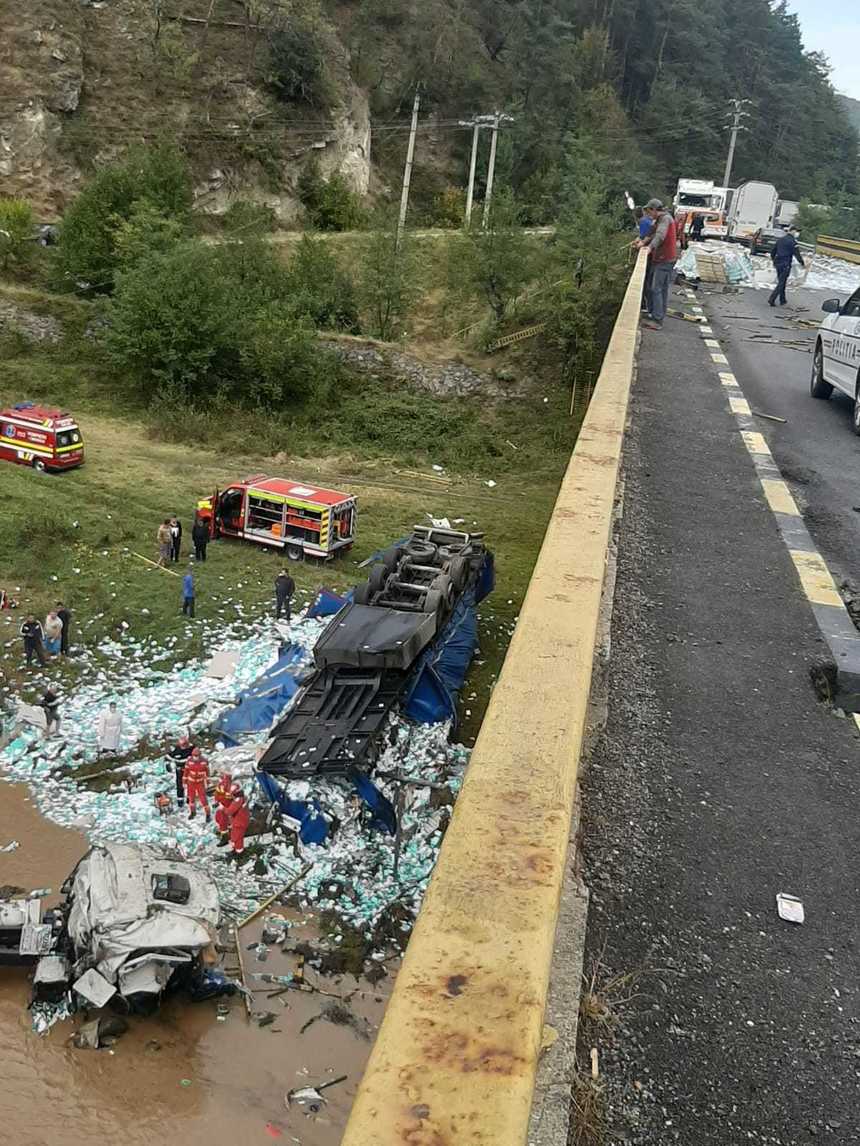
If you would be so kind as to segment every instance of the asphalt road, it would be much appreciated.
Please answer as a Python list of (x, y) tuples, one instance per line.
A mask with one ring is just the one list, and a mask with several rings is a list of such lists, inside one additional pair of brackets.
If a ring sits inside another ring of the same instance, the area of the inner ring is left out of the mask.
[[(860, 585), (860, 513), (853, 508), (860, 507), (860, 441), (851, 429), (852, 402), (837, 392), (829, 401), (812, 400), (809, 392), (815, 331), (797, 324), (797, 319), (820, 322), (822, 301), (839, 293), (832, 291), (789, 291), (789, 306), (772, 310), (767, 304), (767, 291), (744, 290), (738, 295), (713, 294), (701, 289), (702, 302), (752, 409), (785, 418), (785, 425), (759, 418), (759, 426), (799, 505), (816, 544), (833, 572), (837, 583), (846, 582), (855, 596)], [(753, 335), (771, 336), (775, 344), (764, 344)]]
[[(696, 326), (675, 321), (659, 333), (645, 332), (628, 442), (609, 673), (609, 718), (583, 780), (584, 875), (591, 891), (585, 967), (609, 1011), (579, 1026), (584, 1063), (596, 1046), (606, 1112), (605, 1146), (763, 1146), (860, 1143), (857, 1099), (860, 1070), (860, 746), (852, 719), (839, 719), (817, 701), (809, 680), (809, 667), (827, 653)], [(802, 394), (808, 355), (759, 349), (757, 401), (770, 397), (803, 444), (802, 422), (819, 420), (853, 464), (855, 447), (838, 405), (814, 404)], [(801, 897), (807, 921), (798, 927), (777, 917), (775, 898), (780, 891)], [(726, 311), (754, 313), (759, 300), (728, 297)]]

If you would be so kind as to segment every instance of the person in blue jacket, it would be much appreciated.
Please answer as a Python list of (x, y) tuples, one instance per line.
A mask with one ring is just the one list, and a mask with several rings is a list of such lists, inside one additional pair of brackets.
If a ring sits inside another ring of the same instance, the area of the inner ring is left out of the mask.
[(792, 226), (787, 229), (785, 234), (778, 239), (771, 256), (777, 273), (777, 284), (769, 299), (769, 305), (774, 308), (778, 301), (780, 305), (787, 305), (786, 288), (794, 258), (801, 266), (805, 265), (797, 243), (797, 229)]
[(183, 596), (182, 613), (193, 618), (195, 615), (195, 588), (193, 574), (191, 565), (189, 565), (188, 570), (183, 578)]

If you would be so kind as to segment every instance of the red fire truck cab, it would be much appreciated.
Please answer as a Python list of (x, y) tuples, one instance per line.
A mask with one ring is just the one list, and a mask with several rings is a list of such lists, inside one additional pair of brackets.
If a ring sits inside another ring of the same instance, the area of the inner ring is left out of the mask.
[(0, 458), (21, 464), (30, 465), (37, 470), (59, 471), (81, 465), (84, 461), (84, 450), (81, 432), (74, 418), (58, 409), (40, 406), (29, 402), (0, 409)]
[(210, 537), (224, 536), (244, 538), (258, 543), (283, 549), (290, 560), (299, 560), (307, 555), (327, 560), (351, 547), (355, 536), (357, 505), (355, 496), (294, 481), (255, 475), (200, 501), (197, 506), (197, 517), (210, 523)]

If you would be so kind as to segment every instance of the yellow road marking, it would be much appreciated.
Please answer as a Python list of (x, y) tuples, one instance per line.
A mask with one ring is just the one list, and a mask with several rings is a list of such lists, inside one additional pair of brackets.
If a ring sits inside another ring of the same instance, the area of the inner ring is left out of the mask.
[(729, 396), (729, 403), (732, 410), (735, 414), (743, 414), (750, 415), (751, 411), (746, 399), (742, 397)]
[(785, 482), (781, 479), (769, 479), (761, 478), (760, 482), (770, 507), (774, 512), (799, 516), (800, 512)]
[(752, 431), (742, 431), (741, 435), (749, 451), (755, 454), (764, 454), (769, 456), (770, 452), (765, 439), (761, 433)]
[(802, 586), (807, 597), (812, 603), (844, 607), (844, 603), (836, 588), (828, 568), (819, 553), (793, 550), (789, 549), (790, 554), (801, 581)]

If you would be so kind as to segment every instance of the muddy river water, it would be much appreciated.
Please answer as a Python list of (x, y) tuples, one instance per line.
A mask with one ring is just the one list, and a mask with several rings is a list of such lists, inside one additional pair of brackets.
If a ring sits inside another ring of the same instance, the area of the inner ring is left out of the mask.
[[(226, 1019), (218, 1021), (217, 1000), (194, 1004), (178, 997), (168, 1001), (155, 1018), (132, 1018), (130, 1028), (110, 1050), (77, 1050), (69, 1039), (78, 1026), (77, 1018), (56, 1024), (47, 1036), (39, 1037), (30, 1030), (28, 970), (0, 967), (0, 1038), (3, 1084), (0, 1088), (0, 1141), (21, 1146), (114, 1146), (152, 1146), (168, 1140), (187, 1146), (221, 1146), (278, 1140), (303, 1146), (334, 1146), (338, 1143), (382, 1013), (387, 984), (375, 987), (351, 978), (316, 980), (325, 990), (345, 996), (355, 1021), (349, 1026), (318, 1019), (301, 1034), (301, 1028), (332, 1000), (327, 996), (290, 990), (274, 999), (267, 996), (276, 988), (256, 984), (254, 1010), (274, 1012), (274, 1021), (262, 1027), (248, 1020), (242, 1000), (233, 997)], [(15, 838), (22, 846), (0, 856), (0, 884), (58, 889), (88, 845), (83, 836), (45, 821), (31, 804), (24, 786), (1, 784), (0, 789), (0, 846)], [(325, 1090), (326, 1102), (316, 1114), (285, 1103), (289, 1090), (323, 1083), (345, 1074), (349, 1079)], [(261, 964), (247, 948), (259, 935), (253, 924), (241, 933), (246, 970), (279, 973), (289, 969), (272, 958)]]

